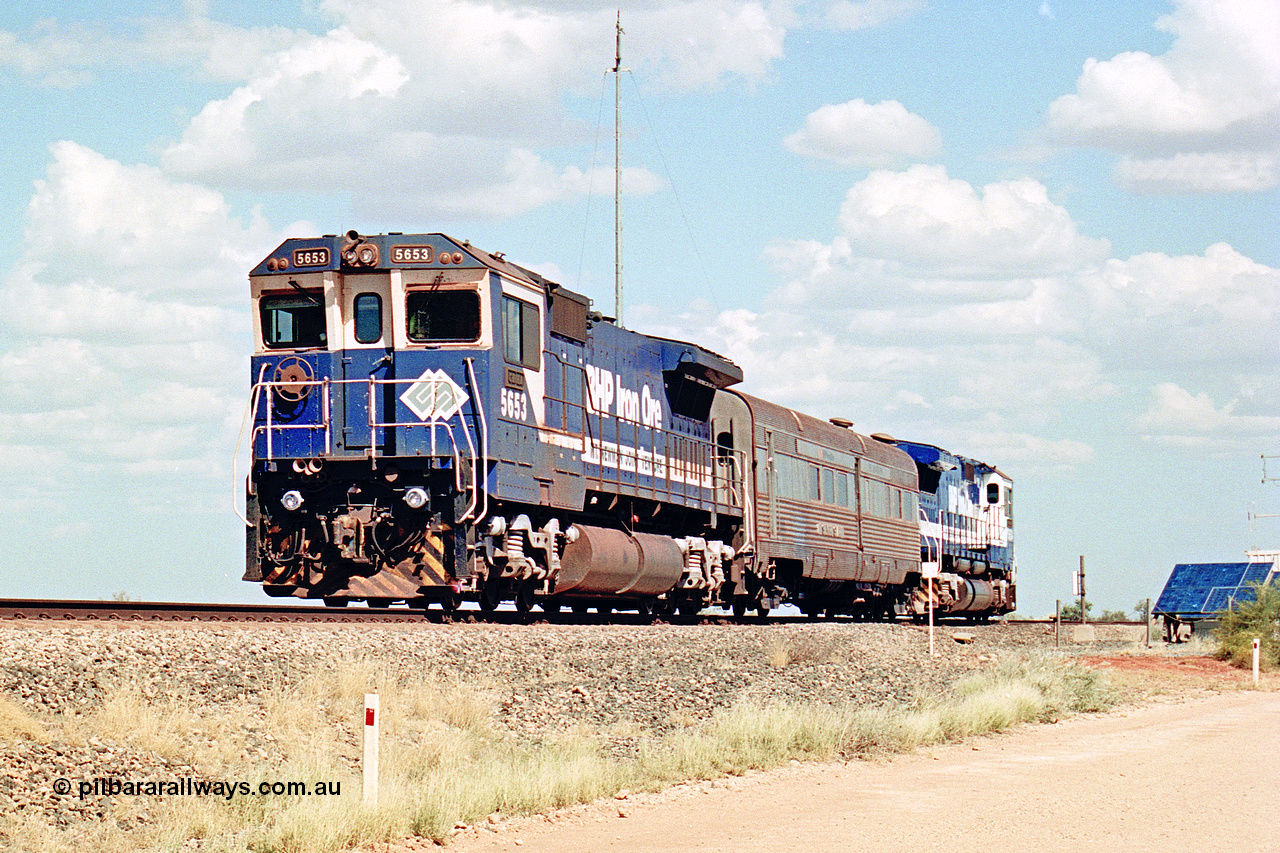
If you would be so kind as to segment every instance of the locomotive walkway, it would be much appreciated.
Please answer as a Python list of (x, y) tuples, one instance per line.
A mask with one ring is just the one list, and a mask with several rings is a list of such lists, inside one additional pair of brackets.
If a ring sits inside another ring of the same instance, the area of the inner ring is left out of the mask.
[(458, 853), (501, 850), (541, 853), (617, 851), (732, 853), (744, 851), (899, 853), (906, 851), (1074, 853), (1078, 851), (1183, 850), (1210, 853), (1280, 851), (1280, 819), (1276, 818), (1275, 797), (1280, 781), (1280, 693), (1234, 691), (1171, 704), (1148, 705), (1102, 716), (1075, 718), (1055, 725), (1024, 727), (1013, 733), (934, 749), (886, 763), (869, 762), (803, 767), (701, 789), (689, 796), (670, 792), (651, 801), (593, 806), (588, 815), (549, 824), (535, 822), (456, 843)]

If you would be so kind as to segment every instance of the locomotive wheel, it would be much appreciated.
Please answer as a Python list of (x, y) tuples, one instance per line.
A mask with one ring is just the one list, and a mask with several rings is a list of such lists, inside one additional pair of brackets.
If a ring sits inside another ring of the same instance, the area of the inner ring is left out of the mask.
[(735, 597), (732, 604), (732, 612), (736, 618), (741, 618), (745, 616), (747, 608), (747, 600), (743, 597)]
[(535, 597), (536, 581), (527, 580), (518, 584), (515, 591), (515, 605), (517, 610), (522, 613), (527, 613), (531, 611), (535, 601)]
[(677, 606), (678, 613), (683, 617), (691, 618), (697, 616), (701, 609), (701, 602), (694, 602), (686, 599), (680, 602)]
[(393, 599), (385, 598), (370, 598), (366, 600), (367, 607), (378, 609), (385, 609), (389, 607)]
[(339, 608), (343, 608), (347, 606), (349, 602), (349, 599), (342, 597), (323, 597), (323, 602), (326, 607)]
[(756, 606), (756, 611), (760, 619), (764, 619), (768, 617), (770, 611), (770, 607), (767, 604), (761, 603)]
[(495, 579), (485, 583), (481, 590), (479, 601), (481, 609), (486, 612), (491, 612), (495, 610), (502, 601), (503, 595), (502, 584), (500, 580)]
[(544, 612), (550, 615), (554, 615), (560, 613), (562, 606), (561, 602), (557, 601), (549, 600), (544, 599), (541, 603), (541, 607)]
[(447, 613), (455, 612), (461, 604), (461, 593), (450, 590), (443, 594), (440, 600), (440, 604), (443, 611)]

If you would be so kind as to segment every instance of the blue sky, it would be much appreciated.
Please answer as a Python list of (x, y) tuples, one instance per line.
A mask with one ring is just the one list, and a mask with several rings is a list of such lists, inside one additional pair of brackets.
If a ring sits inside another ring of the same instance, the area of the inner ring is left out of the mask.
[[(1159, 592), (1174, 562), (1242, 559), (1247, 547), (1280, 548), (1280, 518), (1248, 522), (1248, 512), (1280, 512), (1280, 484), (1262, 485), (1262, 453), (1280, 453), (1280, 7), (1270, 0), (1115, 3), (653, 1), (623, 6), (626, 325), (701, 342), (740, 361), (748, 391), (823, 417), (848, 416), (859, 429), (939, 444), (997, 465), (1016, 481), (1021, 612), (1042, 616), (1071, 594), (1070, 575), (1083, 553), (1098, 606), (1121, 609)], [(590, 3), (350, 0), (262, 4), (146, 1), (96, 4), (46, 3), (0, 34), (0, 115), (4, 115), (0, 208), (10, 245), (0, 276), (0, 595), (258, 600), (258, 590), (239, 581), (243, 532), (231, 510), (232, 458), (248, 388), (247, 270), (285, 237), (345, 231), (444, 231), (538, 269), (612, 309), (612, 7)]]

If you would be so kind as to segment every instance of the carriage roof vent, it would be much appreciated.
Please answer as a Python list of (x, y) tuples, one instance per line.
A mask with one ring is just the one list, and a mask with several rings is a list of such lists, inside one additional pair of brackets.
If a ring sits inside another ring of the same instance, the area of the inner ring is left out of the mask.
[(846, 418), (840, 417), (833, 417), (829, 419), (829, 422), (838, 427), (849, 429), (853, 427), (854, 422)]

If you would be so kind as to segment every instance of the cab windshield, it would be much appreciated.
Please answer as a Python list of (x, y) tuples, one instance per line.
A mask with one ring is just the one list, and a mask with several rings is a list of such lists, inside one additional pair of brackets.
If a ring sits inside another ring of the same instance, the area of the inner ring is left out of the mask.
[(479, 339), (481, 328), (480, 296), (477, 291), (453, 289), (449, 290), (431, 289), (411, 291), (406, 296), (406, 332), (409, 339), (416, 342), (451, 342), (474, 341)]
[(323, 301), (319, 292), (303, 291), (284, 295), (264, 295), (260, 301), (261, 324), (264, 344), (270, 348), (301, 348), (324, 347), (327, 342)]

